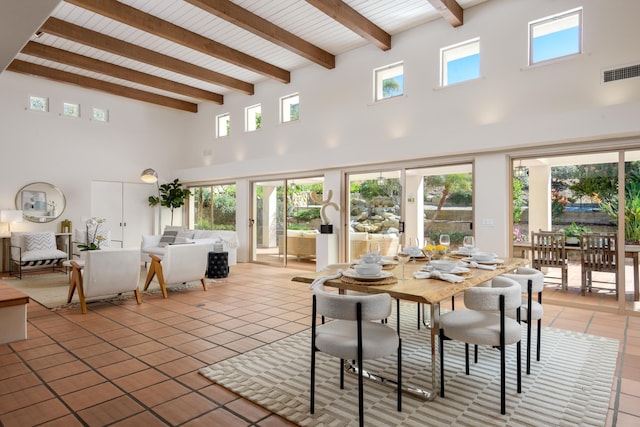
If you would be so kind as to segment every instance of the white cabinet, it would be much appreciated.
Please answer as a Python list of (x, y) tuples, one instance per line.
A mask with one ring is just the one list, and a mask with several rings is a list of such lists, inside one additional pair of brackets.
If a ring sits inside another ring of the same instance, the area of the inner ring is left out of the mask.
[(139, 246), (142, 234), (153, 234), (154, 224), (153, 213), (157, 211), (148, 205), (148, 197), (157, 194), (156, 186), (140, 183), (117, 182), (105, 181), (92, 181), (91, 186), (91, 216), (105, 218), (111, 231), (111, 239), (115, 241), (122, 241), (122, 247), (129, 247)]

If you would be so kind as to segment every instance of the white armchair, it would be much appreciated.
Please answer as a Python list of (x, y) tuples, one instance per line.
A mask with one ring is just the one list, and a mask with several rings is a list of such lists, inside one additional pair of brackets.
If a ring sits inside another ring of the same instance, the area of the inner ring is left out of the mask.
[(138, 287), (140, 275), (140, 251), (137, 247), (132, 249), (110, 249), (86, 251), (86, 258), (83, 267), (75, 261), (71, 261), (72, 275), (68, 298), (70, 303), (74, 294), (77, 289), (83, 315), (87, 313), (86, 299), (94, 297), (119, 294), (125, 292), (133, 291), (138, 304), (142, 303)]
[(56, 237), (54, 232), (11, 232), (10, 274), (18, 276), (21, 279), (24, 270), (29, 270), (43, 268), (50, 268), (54, 271), (63, 261), (68, 259), (68, 254), (64, 251), (58, 250), (56, 242)]
[(184, 283), (192, 281), (200, 281), (206, 292), (205, 274), (208, 260), (207, 255), (212, 249), (212, 244), (190, 243), (192, 244), (170, 245), (166, 246), (162, 259), (156, 255), (150, 254), (151, 264), (145, 282), (144, 290), (146, 291), (155, 276), (162, 292), (163, 298), (167, 298), (167, 293), (166, 286), (171, 284)]

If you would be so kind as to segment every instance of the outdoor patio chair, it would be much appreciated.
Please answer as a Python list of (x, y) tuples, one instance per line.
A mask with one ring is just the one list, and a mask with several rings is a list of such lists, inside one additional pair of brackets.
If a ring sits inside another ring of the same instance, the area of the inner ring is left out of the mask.
[(591, 292), (593, 283), (592, 276), (593, 271), (614, 273), (616, 296), (617, 294), (618, 281), (617, 268), (617, 257), (616, 246), (617, 238), (615, 233), (593, 233), (591, 234), (583, 234), (580, 236), (581, 254), (581, 265), (582, 277), (581, 294), (584, 295), (586, 291)]
[(532, 232), (532, 267), (538, 270), (542, 270), (542, 268), (557, 268), (561, 269), (561, 287), (565, 292), (568, 288), (568, 260), (565, 245), (565, 236), (563, 232), (538, 231), (540, 232)]

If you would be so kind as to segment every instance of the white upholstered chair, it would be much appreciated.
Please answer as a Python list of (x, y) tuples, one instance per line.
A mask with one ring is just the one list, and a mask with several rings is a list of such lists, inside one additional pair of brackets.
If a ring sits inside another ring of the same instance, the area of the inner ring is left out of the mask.
[[(537, 321), (536, 360), (540, 362), (541, 336), (541, 320), (543, 316), (542, 295), (544, 284), (544, 274), (538, 270), (532, 268), (520, 267), (513, 273), (506, 273), (501, 276), (512, 279), (520, 284), (523, 296), (520, 311), (520, 316), (521, 320), (527, 323), (527, 343), (526, 374), (530, 375), (531, 347), (531, 325), (533, 321)], [(514, 310), (506, 314), (510, 317), (516, 318), (517, 312)]]
[(61, 265), (62, 262), (68, 259), (67, 252), (59, 250), (56, 243), (56, 237), (54, 232), (11, 232), (10, 269), (10, 275), (15, 275), (21, 279), (24, 271), (46, 268), (50, 268), (54, 270)]
[(208, 252), (212, 251), (212, 244), (206, 244), (188, 243), (188, 244), (166, 245), (164, 256), (161, 258), (156, 255), (150, 254), (151, 262), (147, 276), (145, 281), (144, 290), (147, 290), (153, 278), (156, 277), (162, 292), (163, 298), (167, 298), (167, 291), (166, 286), (169, 285), (194, 281), (200, 281), (204, 290), (206, 291), (205, 277), (208, 259)]
[[(392, 312), (392, 298), (387, 294), (355, 295), (342, 295), (325, 291), (324, 286), (320, 285), (314, 289), (312, 312), (312, 324), (310, 414), (314, 414), (316, 352), (321, 352), (340, 358), (340, 388), (344, 389), (344, 370), (345, 360), (354, 360), (357, 364), (358, 379), (359, 415), (360, 426), (364, 426), (363, 369), (363, 361), (385, 357), (397, 353), (397, 410), (401, 411), (402, 382), (401, 377), (401, 340), (395, 329), (377, 321), (387, 318)], [(322, 315), (334, 320), (317, 326), (318, 315)]]
[(501, 364), (501, 413), (505, 414), (506, 389), (505, 370), (506, 361), (505, 350), (505, 345), (517, 344), (517, 392), (521, 393), (521, 327), (518, 321), (505, 316), (507, 312), (518, 309), (521, 304), (521, 289), (519, 284), (511, 279), (499, 276), (492, 279), (489, 286), (483, 287), (473, 287), (464, 291), (464, 304), (467, 309), (453, 311), (442, 314), (440, 321), (439, 341), (440, 351), (440, 361), (441, 397), (445, 397), (444, 354), (444, 340), (457, 340), (465, 343), (465, 350), (466, 374), (469, 375), (469, 344), (492, 346), (498, 346), (500, 350)]
[(75, 261), (71, 260), (72, 274), (68, 297), (69, 303), (77, 289), (83, 315), (87, 313), (86, 298), (118, 294), (133, 291), (138, 304), (142, 303), (138, 287), (140, 276), (140, 251), (137, 247), (130, 249), (111, 249), (87, 251), (84, 266), (80, 265)]

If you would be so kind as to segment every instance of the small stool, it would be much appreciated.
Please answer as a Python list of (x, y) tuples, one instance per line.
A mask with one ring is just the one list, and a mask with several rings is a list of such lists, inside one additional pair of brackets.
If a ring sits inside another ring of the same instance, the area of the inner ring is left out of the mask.
[(229, 272), (228, 261), (228, 252), (209, 252), (208, 257), (207, 278), (226, 278)]

